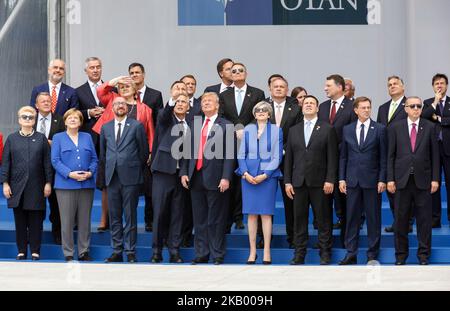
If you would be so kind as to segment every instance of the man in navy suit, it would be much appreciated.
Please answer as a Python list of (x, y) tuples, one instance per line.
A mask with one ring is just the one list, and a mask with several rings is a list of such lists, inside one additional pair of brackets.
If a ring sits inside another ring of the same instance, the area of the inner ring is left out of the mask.
[[(397, 121), (406, 119), (407, 115), (404, 108), (406, 100), (405, 92), (405, 88), (403, 80), (397, 76), (390, 76), (387, 80), (387, 84), (388, 92), (391, 98), (391, 99), (379, 107), (377, 118), (377, 122), (384, 125), (388, 128)], [(395, 202), (393, 193), (386, 192), (389, 201), (390, 209), (394, 218), (394, 209), (395, 211), (394, 204)], [(393, 226), (388, 226), (383, 229), (387, 232), (394, 232)], [(411, 216), (411, 227), (410, 231), (412, 231), (412, 223), (413, 219)]]
[(201, 113), (201, 102), (199, 98), (195, 98), (196, 89), (197, 85), (197, 82), (194, 76), (189, 74), (184, 76), (180, 79), (186, 86), (186, 91), (189, 98), (189, 106), (190, 106), (187, 117), (189, 122), (193, 120), (194, 116), (202, 114)]
[(217, 70), (218, 74), (222, 81), (219, 84), (206, 87), (204, 91), (204, 93), (210, 92), (214, 92), (219, 95), (230, 87), (233, 87), (233, 83), (231, 69), (234, 63), (233, 62), (230, 58), (225, 58), (221, 60), (220, 60), (217, 65)]
[[(188, 125), (185, 118), (189, 107), (189, 97), (185, 94), (180, 94), (173, 105), (169, 104), (158, 114), (158, 122), (153, 143), (152, 153), (153, 157), (151, 167), (153, 178), (153, 185), (152, 192), (154, 213), (153, 234), (153, 255), (151, 259), (151, 263), (159, 263), (163, 260), (162, 253), (165, 237), (169, 250), (171, 263), (183, 263), (179, 250), (182, 240), (183, 213), (185, 209), (185, 194), (186, 190), (182, 187), (180, 178), (179, 177), (180, 163), (183, 150), (178, 149), (176, 155), (172, 149), (175, 143), (182, 137), (188, 134)], [(173, 130), (177, 131), (178, 135), (173, 135)]]
[[(115, 119), (102, 126), (100, 137), (100, 156), (105, 164), (105, 184), (107, 188), (111, 234), (113, 253), (105, 262), (123, 262), (123, 250), (127, 255), (128, 262), (132, 263), (136, 262), (137, 222), (137, 208), (139, 197), (139, 191), (144, 181), (143, 170), (146, 165), (149, 155), (148, 141), (142, 123), (127, 117), (128, 109), (125, 99), (117, 96), (112, 103)], [(125, 229), (122, 221), (123, 213), (125, 218)]]
[(417, 97), (409, 97), (406, 102), (405, 107), (408, 118), (400, 121), (388, 128), (388, 142), (387, 187), (388, 191), (395, 194), (395, 231), (394, 229), (396, 265), (405, 265), (409, 252), (408, 230), (411, 211), (414, 207), (417, 226), (418, 248), (417, 255), (420, 265), (427, 265), (431, 252), (432, 220), (432, 210), (431, 195), (438, 190), (440, 177), (439, 148), (435, 133), (435, 127), (433, 123), (420, 117), (423, 107), (421, 99)]
[(60, 59), (56, 59), (49, 62), (48, 73), (49, 80), (44, 84), (34, 87), (31, 95), (30, 106), (35, 107), (36, 99), (37, 95), (42, 92), (46, 92), (50, 94), (52, 99), (52, 112), (57, 114), (63, 116), (66, 111), (72, 108), (79, 108), (78, 98), (75, 89), (63, 83), (62, 83), (65, 73), (65, 62)]
[[(436, 127), (436, 133), (438, 140), (440, 155), (441, 170), (444, 169), (447, 195), (447, 217), (450, 221), (450, 203), (448, 199), (448, 195), (450, 191), (450, 97), (446, 95), (448, 88), (448, 77), (444, 74), (437, 73), (432, 80), (432, 84), (435, 96), (424, 101), (424, 109), (422, 115), (422, 117), (435, 123)], [(433, 196), (433, 219), (432, 228), (441, 228), (441, 200), (440, 189)]]
[(371, 110), (371, 99), (364, 97), (358, 97), (354, 103), (354, 110), (359, 120), (344, 127), (340, 153), (339, 174), (339, 188), (341, 192), (347, 195), (347, 209), (346, 213), (347, 221), (345, 239), (346, 255), (339, 265), (357, 264), (357, 258), (359, 234), (362, 214), (365, 213), (367, 219), (368, 241), (367, 261), (376, 260), (379, 253), (381, 234), (381, 194), (386, 188), (387, 142), (387, 135), (385, 126), (370, 120)]
[(201, 103), (204, 117), (201, 125), (196, 119), (192, 126), (191, 147), (192, 159), (183, 161), (182, 168), (180, 172), (181, 180), (184, 187), (191, 190), (195, 234), (194, 241), (196, 258), (191, 263), (207, 263), (211, 255), (215, 266), (223, 263), (226, 250), (225, 245), (225, 234), (227, 221), (229, 188), (234, 172), (235, 164), (235, 150), (229, 150), (230, 143), (226, 140), (231, 138), (234, 146), (234, 128), (230, 122), (219, 116), (219, 99), (216, 93), (211, 92), (203, 94)]
[[(139, 63), (133, 63), (129, 65), (128, 70), (130, 76), (136, 85), (137, 93), (139, 97), (138, 99), (152, 109), (153, 125), (156, 129), (158, 112), (163, 108), (163, 102), (162, 93), (155, 89), (148, 87), (145, 83), (145, 78), (146, 74), (145, 67)], [(153, 215), (152, 199), (151, 195), (152, 189), (152, 177), (148, 167), (145, 177), (145, 204), (144, 213), (145, 229), (148, 233), (152, 231)]]
[[(331, 124), (336, 130), (339, 145), (342, 141), (342, 137), (343, 127), (357, 120), (357, 117), (353, 109), (353, 102), (344, 96), (345, 86), (345, 79), (340, 75), (335, 74), (326, 78), (325, 92), (329, 100), (322, 103), (319, 107), (319, 112), (318, 116), (319, 120)], [(344, 244), (344, 239), (346, 223), (345, 222), (346, 200), (345, 195), (341, 194), (337, 183), (334, 188), (333, 200), (329, 201), (331, 205), (334, 201), (335, 212), (339, 222), (332, 227), (335, 229), (341, 229), (341, 243)]]

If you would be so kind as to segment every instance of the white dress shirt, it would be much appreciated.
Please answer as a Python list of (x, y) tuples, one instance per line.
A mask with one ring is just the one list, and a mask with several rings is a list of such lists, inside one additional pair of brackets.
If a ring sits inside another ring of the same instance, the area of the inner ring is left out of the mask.
[(50, 131), (51, 125), (52, 115), (51, 113), (49, 114), (45, 117), (43, 116), (39, 113), (37, 117), (37, 121), (36, 130), (39, 131), (40, 131), (42, 124), (42, 122), (45, 122), (45, 127), (46, 131), (47, 132), (43, 133), (48, 139)]
[(360, 137), (361, 125), (364, 124), (364, 141), (366, 140), (369, 127), (371, 122), (370, 118), (367, 120), (363, 123), (362, 124), (360, 120), (357, 121), (356, 134), (358, 145), (360, 144)]
[[(56, 90), (57, 99), (57, 101), (59, 97), (59, 93), (61, 88), (62, 82), (61, 82), (57, 84), (56, 87), (55, 92)], [(48, 83), (49, 87), (49, 91), (51, 97), (52, 93), (53, 88), (55, 85), (49, 81)]]
[[(210, 118), (209, 116), (210, 121), (208, 125), (207, 138), (210, 135), (211, 129), (214, 124), (214, 123), (218, 116), (218, 114), (216, 114), (211, 117)], [(209, 117), (207, 117), (206, 116), (202, 126), (202, 132), (203, 130), (203, 129), (206, 123), (206, 119)]]
[(226, 90), (230, 87), (234, 87), (234, 86), (233, 82), (230, 86), (228, 86), (222, 82), (220, 86), (220, 93), (224, 92)]
[[(341, 105), (345, 98), (345, 96), (343, 96), (338, 99), (334, 101), (337, 103), (335, 104), (336, 108), (336, 115), (337, 113), (338, 112)], [(330, 110), (329, 115), (331, 115), (331, 113), (333, 106), (333, 102), (334, 100), (331, 100)]]
[(416, 125), (416, 132), (418, 135), (419, 128), (419, 124), (420, 118), (416, 121), (414, 122), (409, 119), (411, 118), (407, 118), (408, 127), (409, 135), (411, 138), (412, 124), (415, 123)]
[(147, 89), (146, 85), (145, 85), (139, 90), (137, 91), (140, 92), (140, 100), (142, 104), (143, 102), (143, 101), (146, 89)]
[(114, 124), (114, 128), (115, 134), (114, 139), (118, 138), (117, 137), (117, 135), (119, 128), (118, 124), (120, 123), (121, 125), (121, 138), (123, 135), (125, 125), (126, 127), (126, 122), (127, 118), (126, 116), (122, 121), (118, 122), (117, 119), (115, 119)]

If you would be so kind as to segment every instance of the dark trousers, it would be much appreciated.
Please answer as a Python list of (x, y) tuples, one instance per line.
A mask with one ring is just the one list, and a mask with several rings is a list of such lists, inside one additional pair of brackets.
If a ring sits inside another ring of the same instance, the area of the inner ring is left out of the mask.
[(336, 216), (339, 220), (341, 223), (340, 236), (340, 240), (343, 247), (344, 247), (345, 242), (346, 220), (346, 196), (340, 192), (338, 183), (337, 182), (334, 186), (334, 190), (332, 198), (332, 200), (330, 200), (330, 206), (333, 206), (333, 201), (334, 203), (334, 207)]
[(28, 243), (29, 244), (31, 253), (35, 253), (40, 254), (41, 243), (42, 237), (42, 224), (45, 217), (45, 211), (34, 211), (24, 210), (21, 205), (18, 207), (13, 209), (14, 213), (14, 217), (16, 230), (16, 242), (18, 250), (18, 253), (22, 253), (27, 254)]
[[(442, 141), (439, 141), (440, 157), (440, 164), (441, 166), (440, 171), (444, 170), (445, 185), (447, 194), (447, 199), (446, 197), (447, 205), (447, 219), (450, 220), (450, 203), (448, 199), (448, 195), (450, 190), (450, 157), (445, 155)], [(437, 192), (432, 195), (433, 216), (432, 217), (433, 223), (437, 224), (441, 224), (441, 212), (442, 208), (441, 197), (441, 188), (439, 188)]]
[(347, 222), (345, 238), (345, 244), (347, 251), (347, 255), (352, 257), (357, 255), (361, 221), (362, 221), (361, 215), (365, 213), (367, 221), (368, 239), (368, 245), (367, 258), (377, 258), (379, 253), (381, 234), (381, 194), (378, 194), (377, 188), (371, 189), (364, 189), (358, 186), (354, 188), (347, 187), (347, 213), (346, 211)]
[(53, 191), (52, 192), (48, 199), (50, 208), (50, 212), (49, 219), (52, 224), (52, 232), (55, 234), (61, 234), (61, 225), (59, 207), (57, 199), (56, 193), (57, 192)]
[(242, 197), (241, 180), (241, 176), (234, 174), (233, 179), (231, 183), (231, 188), (227, 191), (230, 191), (229, 196), (229, 213), (228, 217), (227, 230), (231, 229), (233, 222), (243, 219), (242, 208)]
[(164, 239), (166, 239), (170, 254), (173, 255), (178, 254), (181, 242), (181, 233), (183, 221), (184, 202), (183, 189), (180, 179), (177, 174), (172, 175), (158, 172), (153, 172), (153, 178), (154, 184), (152, 191), (154, 212), (153, 229), (153, 254), (161, 254), (163, 247)]
[(406, 260), (409, 253), (409, 243), (408, 239), (409, 219), (414, 203), (414, 212), (416, 219), (418, 243), (419, 246), (417, 256), (422, 259), (428, 259), (431, 253), (432, 216), (431, 194), (429, 189), (425, 190), (418, 189), (415, 184), (413, 175), (411, 174), (405, 189), (397, 189), (396, 196), (395, 225), (395, 240), (396, 258), (399, 260)]
[(286, 194), (285, 189), (285, 185), (283, 180), (280, 180), (281, 194), (282, 192), (284, 207), (285, 217), (286, 231), (288, 244), (293, 242), (294, 230), (294, 207), (293, 200), (290, 199)]
[(145, 196), (145, 201), (144, 216), (145, 224), (148, 225), (153, 223), (153, 213), (152, 196), (146, 195)]
[(184, 207), (183, 212), (183, 221), (182, 230), (181, 237), (182, 235), (182, 240), (186, 242), (190, 241), (192, 237), (192, 233), (194, 225), (193, 222), (193, 211), (192, 206), (191, 195), (190, 191), (189, 191), (184, 188), (182, 188), (183, 194), (183, 200), (184, 202), (182, 203)]
[[(118, 176), (115, 172), (107, 189), (108, 193), (108, 201), (110, 225), (111, 236), (113, 252), (116, 254), (121, 254), (124, 250), (127, 255), (135, 253), (137, 237), (137, 207), (139, 199), (139, 192), (142, 185), (132, 185), (128, 186), (122, 185)], [(123, 214), (125, 218), (125, 226), (123, 226)]]
[(229, 203), (228, 198), (228, 191), (222, 193), (218, 190), (208, 190), (203, 187), (203, 181), (202, 172), (195, 171), (191, 180), (191, 192), (194, 228), (195, 233), (194, 238), (194, 244), (196, 257), (202, 257), (209, 258), (211, 255), (213, 259), (220, 258), (224, 258), (226, 251), (226, 242), (225, 235), (227, 216), (228, 212), (227, 208)]
[(293, 205), (294, 217), (294, 242), (296, 255), (297, 254), (304, 257), (306, 255), (308, 239), (309, 208), (310, 204), (315, 212), (318, 225), (318, 234), (320, 253), (321, 256), (331, 256), (332, 240), (332, 210), (329, 201), (332, 197), (329, 195), (325, 195), (322, 187), (313, 187), (301, 186), (303, 187), (293, 189), (295, 192)]

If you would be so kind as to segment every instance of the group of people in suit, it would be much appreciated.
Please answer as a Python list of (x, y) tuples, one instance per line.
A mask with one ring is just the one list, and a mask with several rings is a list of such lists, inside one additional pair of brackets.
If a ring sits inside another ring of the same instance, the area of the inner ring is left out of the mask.
[[(327, 77), (325, 84), (326, 101), (322, 103), (300, 86), (295, 88), (288, 97), (288, 81), (277, 73), (268, 79), (270, 95), (267, 99), (263, 91), (247, 84), (247, 67), (226, 57), (218, 63), (217, 70), (221, 83), (206, 88), (201, 98), (195, 98), (197, 81), (193, 75), (187, 75), (172, 84), (169, 102), (164, 105), (161, 92), (145, 86), (145, 70), (143, 64), (133, 63), (128, 67), (129, 76), (121, 76), (106, 82), (101, 81), (102, 65), (100, 58), (90, 57), (85, 62), (88, 81), (76, 90), (64, 84), (65, 63), (58, 59), (50, 62), (47, 82), (33, 89), (30, 106), (21, 108), (18, 113), (20, 131), (10, 135), (5, 144), (2, 171), (3, 191), (9, 207), (14, 208), (19, 259), (27, 259), (27, 242), (34, 260), (39, 259), (42, 224), (45, 217), (45, 198), (49, 198), (53, 236), (57, 244), (61, 243), (66, 261), (74, 260), (73, 228), (78, 226), (78, 260), (91, 261), (89, 251), (93, 194), (96, 187), (102, 190), (102, 217), (99, 231), (111, 230), (112, 253), (105, 262), (122, 262), (124, 252), (128, 262), (136, 262), (138, 196), (145, 195), (145, 229), (153, 232), (151, 263), (163, 262), (162, 249), (168, 246), (171, 264), (184, 262), (179, 250), (193, 241), (195, 252), (194, 264), (210, 262), (223, 264), (226, 252), (225, 237), (235, 223), (235, 229), (244, 229), (243, 215), (247, 215), (250, 250), (247, 265), (257, 262), (257, 248), (264, 248), (263, 264), (271, 264), (270, 245), (277, 187), (281, 186), (285, 211), (287, 240), (294, 253), (291, 265), (304, 264), (307, 251), (309, 206), (314, 213), (314, 227), (318, 229), (321, 264), (330, 264), (333, 228), (341, 228), (341, 242), (348, 252), (339, 264), (356, 264), (360, 226), (367, 220), (369, 246), (366, 257), (369, 262), (378, 258), (381, 235), (381, 193), (387, 190), (395, 222), (386, 231), (395, 233), (396, 264), (405, 264), (408, 254), (408, 235), (412, 222), (416, 219), (419, 242), (418, 259), (421, 264), (427, 264), (431, 253), (431, 228), (440, 226), (440, 195), (437, 202), (441, 166), (450, 173), (445, 140), (450, 138), (446, 130), (450, 101), (446, 95), (448, 80), (442, 73), (432, 78), (435, 97), (424, 102), (418, 97), (406, 97), (402, 79), (396, 76), (388, 77), (388, 89), (391, 100), (379, 108), (377, 122), (371, 120), (372, 102), (368, 97), (354, 98), (355, 89), (351, 80), (335, 74)], [(333, 225), (333, 206), (339, 222)], [(263, 236), (257, 244), (257, 234)]]

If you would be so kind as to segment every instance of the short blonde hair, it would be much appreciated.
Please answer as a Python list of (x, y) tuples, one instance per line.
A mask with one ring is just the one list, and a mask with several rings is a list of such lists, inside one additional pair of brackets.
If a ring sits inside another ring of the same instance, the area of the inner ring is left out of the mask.
[(203, 98), (208, 97), (214, 97), (215, 100), (218, 104), (219, 102), (219, 95), (218, 97), (217, 93), (213, 92), (207, 92), (205, 93), (201, 96), (201, 100), (203, 100)]
[(20, 117), (23, 113), (28, 112), (32, 114), (35, 118), (37, 114), (36, 109), (30, 106), (24, 106), (22, 107), (18, 110), (18, 115), (19, 119)]
[(68, 117), (72, 115), (74, 115), (78, 116), (79, 119), (81, 124), (80, 123), (80, 127), (83, 123), (84, 119), (82, 114), (80, 110), (77, 110), (76, 108), (72, 108), (65, 112), (63, 119), (64, 123), (65, 123)]
[(253, 116), (256, 117), (256, 110), (263, 108), (266, 109), (270, 118), (273, 114), (273, 110), (271, 104), (265, 101), (259, 101), (254, 107), (252, 111)]

